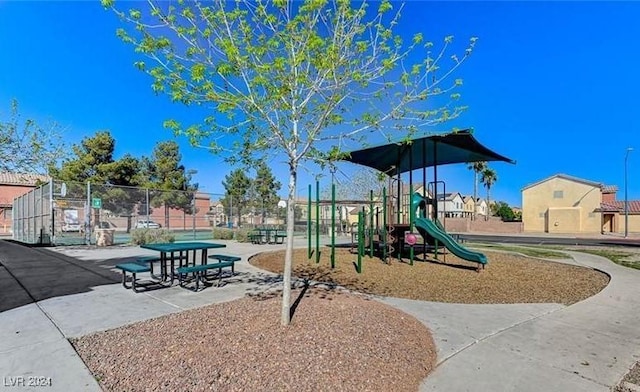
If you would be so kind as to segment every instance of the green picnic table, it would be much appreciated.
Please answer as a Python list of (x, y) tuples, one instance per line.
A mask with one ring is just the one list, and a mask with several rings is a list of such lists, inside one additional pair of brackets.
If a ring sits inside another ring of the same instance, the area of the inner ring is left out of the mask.
[[(178, 255), (179, 267), (192, 265), (196, 265), (197, 252), (200, 251), (200, 265), (207, 264), (208, 250), (226, 247), (224, 244), (204, 242), (175, 242), (173, 243), (153, 243), (140, 245), (141, 248), (153, 250), (160, 252), (161, 273), (161, 280), (165, 281), (169, 280), (173, 284), (175, 273), (174, 275), (176, 256), (176, 252)], [(167, 272), (168, 262), (170, 266), (169, 272)]]

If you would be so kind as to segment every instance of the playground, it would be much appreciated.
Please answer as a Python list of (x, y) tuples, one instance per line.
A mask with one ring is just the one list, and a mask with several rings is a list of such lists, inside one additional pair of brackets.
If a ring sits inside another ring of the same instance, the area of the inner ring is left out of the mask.
[[(336, 217), (346, 203), (335, 198), (335, 187), (332, 183), (331, 200), (320, 200), (320, 183), (316, 182), (315, 201), (310, 184), (307, 207), (307, 248), (295, 250), (293, 274), (298, 278), (343, 287), (359, 292), (376, 295), (427, 301), (474, 304), (543, 303), (573, 304), (596, 294), (606, 286), (609, 280), (608, 276), (595, 270), (560, 262), (530, 258), (510, 253), (489, 252), (461, 243), (446, 230), (446, 213), (438, 203), (446, 193), (446, 182), (438, 179), (437, 165), (486, 161), (515, 162), (480, 145), (469, 130), (441, 135), (422, 137), (405, 144), (393, 143), (351, 152), (347, 160), (357, 164), (364, 165), (389, 175), (389, 189), (385, 186), (377, 196), (370, 190), (369, 200), (362, 200), (351, 212), (358, 217), (352, 224), (351, 243), (337, 242), (337, 232), (342, 225), (343, 217)], [(260, 253), (249, 261), (255, 266), (275, 273), (283, 273), (284, 252)], [(320, 248), (320, 206), (330, 207), (328, 230), (331, 244)], [(427, 181), (427, 167), (433, 167), (433, 180)], [(414, 173), (421, 170), (421, 182), (414, 183)], [(568, 260), (568, 255), (559, 255)]]

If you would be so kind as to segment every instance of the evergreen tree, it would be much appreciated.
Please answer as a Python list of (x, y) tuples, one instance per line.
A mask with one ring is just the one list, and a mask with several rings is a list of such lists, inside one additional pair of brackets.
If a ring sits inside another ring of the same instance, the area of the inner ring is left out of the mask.
[(159, 142), (155, 147), (150, 159), (145, 159), (144, 162), (146, 169), (143, 175), (146, 179), (145, 186), (154, 190), (150, 199), (150, 203), (154, 208), (163, 207), (165, 218), (165, 227), (170, 228), (170, 218), (169, 213), (171, 208), (182, 210), (186, 213), (193, 213), (193, 199), (198, 188), (198, 184), (191, 184), (191, 172), (187, 173), (183, 164), (181, 164), (182, 157), (177, 143), (173, 141), (166, 141), (164, 142)]
[(221, 201), (226, 211), (229, 211), (229, 218), (233, 224), (233, 219), (237, 219), (239, 225), (241, 222), (242, 215), (250, 203), (250, 197), (251, 179), (247, 177), (243, 169), (237, 169), (227, 175), (222, 183), (225, 189), (225, 196)]
[(256, 171), (256, 176), (253, 182), (253, 187), (255, 190), (254, 209), (261, 211), (262, 218), (260, 222), (264, 223), (268, 211), (275, 211), (279, 199), (278, 192), (281, 188), (281, 183), (275, 179), (275, 178), (270, 167), (266, 165), (264, 161), (260, 161), (257, 166)]
[[(100, 131), (91, 137), (86, 137), (79, 143), (72, 147), (74, 157), (63, 162), (60, 167), (50, 166), (49, 175), (55, 180), (62, 181), (67, 184), (67, 198), (86, 199), (86, 181), (91, 183), (91, 197), (102, 199), (102, 208), (111, 212), (116, 215), (128, 217), (128, 230), (131, 226), (131, 217), (135, 206), (144, 199), (144, 194), (139, 190), (132, 188), (125, 188), (139, 185), (140, 161), (136, 158), (128, 154), (118, 160), (114, 160), (115, 140), (109, 131)], [(98, 223), (99, 216), (96, 211), (93, 223)]]

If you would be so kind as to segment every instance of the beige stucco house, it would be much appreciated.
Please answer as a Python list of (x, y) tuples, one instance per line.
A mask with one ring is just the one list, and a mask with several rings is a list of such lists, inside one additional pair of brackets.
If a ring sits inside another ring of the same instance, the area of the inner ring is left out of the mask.
[[(585, 233), (624, 232), (624, 202), (616, 200), (617, 187), (604, 185), (600, 183), (562, 174), (557, 174), (522, 188), (522, 212), (523, 228), (525, 232), (570, 233)], [(640, 207), (640, 202), (632, 201), (629, 204), (629, 232), (640, 232)]]
[(463, 216), (466, 217), (472, 217), (475, 205), (475, 201), (473, 197), (474, 196), (464, 196), (463, 199)]

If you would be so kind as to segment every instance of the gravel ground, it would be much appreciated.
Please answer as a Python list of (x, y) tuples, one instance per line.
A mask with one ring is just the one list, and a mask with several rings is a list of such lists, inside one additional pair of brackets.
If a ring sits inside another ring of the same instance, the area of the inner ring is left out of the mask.
[(613, 392), (636, 392), (640, 390), (640, 364), (636, 363), (623, 378), (617, 386), (613, 388)]
[(303, 293), (289, 328), (280, 326), (279, 319), (281, 302), (278, 294), (267, 297), (251, 297), (174, 314), (87, 336), (71, 341), (105, 391), (333, 391), (414, 391), (435, 365), (436, 349), (428, 329), (411, 316), (366, 297), (335, 289), (310, 288), (293, 292), (293, 300)]
[[(330, 248), (323, 248), (319, 265), (315, 263), (315, 255), (308, 261), (306, 249), (294, 250), (294, 275), (301, 278), (340, 285), (355, 291), (371, 294), (438, 302), (478, 304), (483, 303), (553, 303), (572, 304), (596, 294), (608, 284), (609, 279), (606, 274), (587, 268), (499, 252), (485, 252), (490, 263), (480, 272), (475, 271), (477, 264), (465, 261), (450, 254), (446, 254), (446, 263), (437, 261), (415, 262), (413, 266), (393, 260), (390, 265), (384, 264), (377, 258), (363, 257), (363, 274), (357, 274), (354, 266), (357, 256), (344, 249), (336, 249), (336, 270), (330, 270)], [(284, 251), (257, 254), (249, 261), (254, 266), (278, 273), (282, 272), (284, 256)]]

